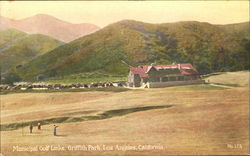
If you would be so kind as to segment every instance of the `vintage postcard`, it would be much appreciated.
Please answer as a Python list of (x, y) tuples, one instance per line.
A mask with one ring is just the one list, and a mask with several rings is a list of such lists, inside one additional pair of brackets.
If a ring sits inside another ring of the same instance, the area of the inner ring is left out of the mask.
[(0, 156), (154, 156), (193, 155), (249, 155), (249, 82), (250, 50), (249, 13), (249, 0), (233, 1), (225, 1), (0, 1), (0, 66), (1, 70), (0, 119), (1, 148)]

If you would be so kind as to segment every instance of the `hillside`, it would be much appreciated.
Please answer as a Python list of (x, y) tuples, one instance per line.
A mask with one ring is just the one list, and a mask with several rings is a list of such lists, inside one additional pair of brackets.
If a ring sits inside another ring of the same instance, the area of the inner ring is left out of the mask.
[(15, 67), (19, 65), (19, 67), (21, 67), (20, 65), (24, 64), (40, 55), (42, 55), (51, 50), (63, 44), (63, 43), (59, 41), (44, 35), (39, 34), (35, 34), (29, 35), (14, 29), (8, 29), (10, 30), (0, 31), (0, 39), (1, 37), (0, 44), (0, 57), (1, 73), (5, 73), (7, 71), (11, 68), (17, 68)]
[(27, 34), (23, 32), (13, 29), (7, 29), (9, 30), (1, 31), (0, 32), (0, 52), (12, 45), (12, 44), (21, 38), (26, 36)]
[(229, 33), (243, 37), (248, 38), (249, 40), (250, 36), (249, 30), (250, 32), (249, 26), (249, 22), (246, 22), (242, 23), (231, 24), (225, 25), (217, 25), (222, 28), (223, 28)]
[(129, 67), (127, 64), (134, 66), (153, 63), (158, 64), (187, 63), (191, 63), (202, 73), (208, 73), (218, 71), (249, 69), (249, 57), (248, 46), (249, 40), (243, 37), (240, 37), (231, 32), (229, 33), (227, 27), (192, 21), (162, 24), (151, 24), (128, 20), (124, 20), (110, 25), (95, 33), (78, 39), (53, 50), (50, 52), (34, 60), (27, 64), (25, 69), (16, 70), (21, 77), (27, 80), (34, 80), (36, 76), (42, 74), (48, 77), (59, 77), (72, 74), (79, 73), (97, 71), (114, 75), (126, 75)]
[(85, 35), (87, 35), (96, 31), (100, 29), (99, 27), (93, 24), (85, 23), (78, 24), (74, 24), (64, 21), (61, 20), (49, 15), (43, 14), (39, 14), (34, 16), (19, 20), (12, 20), (4, 17), (0, 17), (0, 29), (5, 29), (14, 28), (23, 31), (27, 33), (36, 34), (41, 34), (46, 35), (61, 41), (68, 42), (69, 42)]

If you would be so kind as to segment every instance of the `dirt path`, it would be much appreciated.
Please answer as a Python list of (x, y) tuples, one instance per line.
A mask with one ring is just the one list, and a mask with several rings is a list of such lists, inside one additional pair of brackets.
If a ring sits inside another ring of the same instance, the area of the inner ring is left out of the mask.
[(219, 87), (228, 88), (232, 89), (230, 88), (234, 88), (236, 87), (226, 86), (228, 85), (219, 84), (209, 83), (209, 85)]

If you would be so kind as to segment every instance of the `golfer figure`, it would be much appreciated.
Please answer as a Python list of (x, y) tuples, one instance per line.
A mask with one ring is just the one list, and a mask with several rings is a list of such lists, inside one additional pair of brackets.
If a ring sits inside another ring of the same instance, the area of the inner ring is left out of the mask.
[(29, 130), (30, 128), (30, 133), (32, 133), (33, 127), (32, 123), (31, 125), (30, 123)]
[(56, 136), (56, 128), (59, 126), (54, 125), (54, 136)]
[(38, 126), (38, 130), (41, 130), (41, 123), (38, 123), (37, 128)]

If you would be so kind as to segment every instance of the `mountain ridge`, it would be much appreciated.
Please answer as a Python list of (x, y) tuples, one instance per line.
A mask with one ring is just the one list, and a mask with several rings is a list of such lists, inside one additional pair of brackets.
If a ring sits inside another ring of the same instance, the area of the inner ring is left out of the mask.
[(24, 66), (28, 68), (24, 70), (18, 70), (17, 72), (24, 80), (33, 80), (38, 75), (42, 74), (49, 78), (54, 77), (86, 72), (99, 71), (105, 73), (120, 75), (126, 75), (129, 67), (122, 62), (125, 62), (132, 66), (155, 63), (156, 64), (189, 63), (193, 64), (202, 74), (219, 71), (229, 71), (249, 69), (249, 64), (248, 60), (249, 56), (247, 46), (249, 42), (249, 32), (242, 37), (229, 32), (235, 30), (199, 21), (158, 24), (152, 24), (130, 20), (126, 20), (111, 24), (94, 33), (77, 39), (67, 44), (61, 46), (33, 60)]
[(100, 29), (101, 28), (96, 25), (87, 23), (73, 24), (69, 22), (65, 21), (62, 20), (52, 16), (44, 14), (37, 14), (37, 15), (25, 18), (24, 19), (14, 20), (4, 17), (0, 16), (0, 29), (6, 29), (13, 28), (28, 33), (32, 33), (43, 34), (64, 42), (69, 42), (82, 36), (90, 34)]

